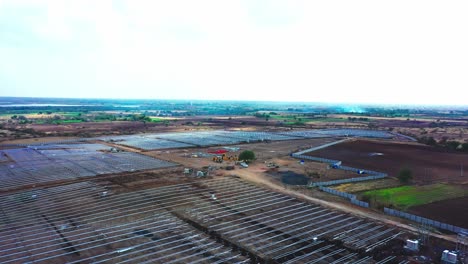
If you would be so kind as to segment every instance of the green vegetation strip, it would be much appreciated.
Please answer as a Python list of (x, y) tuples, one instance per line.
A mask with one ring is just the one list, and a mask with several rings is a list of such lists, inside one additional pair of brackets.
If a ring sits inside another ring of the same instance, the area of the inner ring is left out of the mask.
[(443, 184), (432, 184), (434, 185), (416, 186), (405, 186), (369, 191), (362, 193), (362, 199), (385, 206), (392, 206), (401, 209), (408, 209), (409, 207), (426, 204), (438, 201), (460, 197), (468, 195), (468, 190), (458, 186)]

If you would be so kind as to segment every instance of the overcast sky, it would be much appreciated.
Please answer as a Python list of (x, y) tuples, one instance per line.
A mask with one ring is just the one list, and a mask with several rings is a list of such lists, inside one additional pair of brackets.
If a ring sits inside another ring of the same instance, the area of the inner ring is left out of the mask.
[(107, 1), (103, 0), (49, 0), (0, 0), (0, 96), (185, 99), (211, 99), (375, 103), (452, 104), (468, 104), (468, 1), (393, 0), (389, 1), (336, 1), (252, 0), (240, 1), (166, 0), (162, 1), (136, 0)]

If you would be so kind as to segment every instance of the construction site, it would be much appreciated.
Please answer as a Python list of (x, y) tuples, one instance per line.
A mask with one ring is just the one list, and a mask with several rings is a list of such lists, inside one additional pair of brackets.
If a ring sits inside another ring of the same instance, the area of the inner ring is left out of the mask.
[[(365, 138), (383, 141), (402, 141), (398, 134), (385, 131), (349, 129), (318, 129), (314, 130), (265, 132), (259, 131), (219, 130), (195, 132), (142, 134), (85, 138), (36, 144), (3, 144), (0, 148), (0, 263), (371, 263), (467, 263), (468, 240), (462, 228), (453, 233), (436, 229), (377, 212), (353, 193), (346, 196), (333, 189), (336, 184), (324, 184), (335, 181), (357, 182), (391, 178), (385, 171), (377, 172), (363, 166), (355, 169), (330, 160), (311, 160), (314, 150), (318, 153)], [(249, 162), (238, 158), (245, 149), (255, 152), (256, 158)], [(287, 177), (300, 177), (296, 185)]]

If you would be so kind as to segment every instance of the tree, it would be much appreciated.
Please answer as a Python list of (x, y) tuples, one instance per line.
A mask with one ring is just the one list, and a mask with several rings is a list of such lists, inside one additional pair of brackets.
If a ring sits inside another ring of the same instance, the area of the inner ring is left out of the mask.
[(462, 151), (467, 152), (468, 152), (468, 143), (464, 143), (460, 146), (462, 146), (461, 149)]
[(413, 176), (412, 177), (412, 172), (411, 170), (407, 168), (402, 168), (399, 173), (398, 178), (400, 181), (400, 182), (405, 184), (410, 182), (412, 180)]
[(238, 158), (238, 160), (243, 160), (247, 162), (253, 161), (255, 159), (255, 155), (253, 151), (249, 150), (244, 150), (246, 151), (241, 152)]
[(460, 143), (456, 141), (447, 141), (446, 143), (446, 147), (452, 150), (456, 150), (459, 147)]

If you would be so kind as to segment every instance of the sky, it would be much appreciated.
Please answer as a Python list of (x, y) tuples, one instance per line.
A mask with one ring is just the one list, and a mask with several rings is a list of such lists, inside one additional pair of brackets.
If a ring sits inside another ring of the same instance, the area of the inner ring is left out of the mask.
[(103, 0), (0, 0), (0, 96), (104, 98), (181, 99), (292, 101), (407, 104), (468, 105), (468, 1), (394, 0), (390, 1), (332, 0), (328, 1), (272, 0), (225, 1), (221, 0), (172, 0), (168, 1), (128, 0), (113, 1)]

